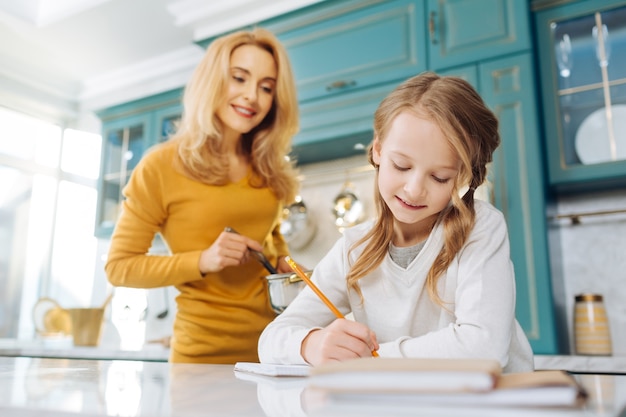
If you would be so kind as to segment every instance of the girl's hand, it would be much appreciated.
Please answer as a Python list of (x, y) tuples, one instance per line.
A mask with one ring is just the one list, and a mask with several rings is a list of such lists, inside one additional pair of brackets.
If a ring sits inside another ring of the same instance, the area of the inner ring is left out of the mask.
[(224, 231), (218, 237), (212, 245), (201, 253), (198, 265), (200, 272), (203, 274), (221, 271), (224, 267), (241, 265), (249, 261), (249, 248), (257, 250), (262, 250), (262, 246), (257, 242), (245, 236), (238, 234)]
[(304, 338), (301, 347), (301, 355), (308, 363), (314, 366), (324, 363), (334, 361), (341, 361), (361, 357), (372, 357), (372, 351), (378, 350), (379, 346), (374, 333), (364, 324), (344, 319), (338, 319), (325, 328), (313, 330)]

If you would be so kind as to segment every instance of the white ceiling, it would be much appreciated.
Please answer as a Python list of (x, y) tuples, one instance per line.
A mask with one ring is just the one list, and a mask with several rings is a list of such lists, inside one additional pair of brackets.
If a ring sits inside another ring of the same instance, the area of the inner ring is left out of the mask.
[(84, 108), (94, 109), (184, 85), (204, 51), (193, 42), (323, 0), (0, 0), (0, 104), (22, 100), (24, 95), (30, 95), (44, 107), (67, 107), (62, 112), (68, 117)]

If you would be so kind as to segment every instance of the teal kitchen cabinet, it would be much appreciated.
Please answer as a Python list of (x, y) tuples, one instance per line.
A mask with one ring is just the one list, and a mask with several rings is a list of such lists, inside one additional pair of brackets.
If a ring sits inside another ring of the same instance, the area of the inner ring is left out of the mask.
[(558, 192), (570, 192), (581, 190), (626, 186), (626, 0), (586, 0), (567, 2), (553, 8), (534, 7), (541, 78), (541, 86), (544, 106), (543, 113), (545, 121), (545, 149), (547, 153), (550, 185)]
[(298, 12), (293, 18), (283, 19), (277, 24), (267, 24), (267, 28), (278, 34), (288, 51), (296, 78), (299, 103), (305, 103), (311, 100), (335, 96), (348, 91), (360, 90), (392, 80), (406, 78), (427, 68), (424, 26), (424, 11), (421, 0), (394, 0), (390, 1), (338, 1), (324, 2), (317, 7)]
[(362, 151), (354, 147), (359, 144), (367, 144), (371, 139), (373, 114), (378, 104), (400, 81), (427, 69), (427, 61), (425, 19), (423, 2), (417, 0), (369, 1), (348, 0), (323, 2), (285, 16), (260, 24), (277, 34), (288, 50), (296, 79), (301, 118), (301, 130), (294, 140), (294, 156), (300, 164), (348, 156)]
[[(529, 33), (529, 8), (526, 0), (428, 0), (328, 0), (257, 24), (276, 34), (286, 46), (295, 74), (300, 105), (301, 129), (294, 139), (294, 157), (302, 164), (343, 157), (362, 152), (356, 145), (366, 144), (371, 140), (372, 120), (375, 109), (380, 100), (398, 84), (407, 78), (429, 69), (438, 70), (529, 49), (531, 45)], [(213, 39), (198, 42), (205, 47)]]
[(527, 0), (427, 0), (429, 59), (429, 68), (437, 71), (469, 63), (530, 49), (531, 47), (529, 6)]
[(300, 110), (303, 115), (300, 122), (301, 130), (295, 139), (294, 155), (299, 165), (334, 158), (338, 158), (363, 153), (362, 146), (367, 146), (373, 138), (373, 117), (379, 103), (401, 82), (397, 81), (372, 87), (361, 91), (347, 92), (331, 100), (315, 100), (300, 104)]
[(544, 191), (544, 183), (541, 166), (540, 131), (537, 112), (533, 66), (530, 53), (523, 53), (442, 72), (442, 74), (460, 76), (475, 86), (487, 104), (498, 117), (502, 143), (495, 153), (489, 176), (489, 200), (504, 213), (509, 230), (512, 260), (515, 268), (517, 289), (516, 316), (528, 337), (535, 354), (553, 354), (558, 353), (554, 311), (552, 297), (550, 268), (548, 256), (547, 229), (545, 214), (546, 206)]
[(128, 180), (132, 171), (148, 148), (157, 143), (164, 140), (173, 132), (175, 124), (181, 113), (181, 90), (176, 90), (112, 107), (101, 111), (97, 113), (102, 121), (102, 150), (95, 232), (96, 237), (109, 237), (113, 230), (120, 211), (123, 198), (122, 191)]
[(361, 151), (357, 145), (370, 143), (373, 114), (380, 100), (398, 84), (405, 79), (426, 70), (439, 70), (530, 49), (529, 9), (526, 0), (430, 0), (426, 2), (415, 0), (395, 0), (386, 2), (340, 1), (324, 2), (295, 14), (293, 19), (282, 19), (276, 24), (266, 26), (284, 41), (292, 60), (297, 81), (301, 115), (301, 130), (294, 140), (294, 153), (300, 164), (347, 156)]

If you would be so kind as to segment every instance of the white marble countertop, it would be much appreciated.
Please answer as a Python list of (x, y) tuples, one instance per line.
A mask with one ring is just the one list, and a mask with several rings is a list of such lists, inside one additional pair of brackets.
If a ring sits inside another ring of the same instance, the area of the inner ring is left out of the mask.
[(57, 417), (135, 416), (222, 417), (292, 416), (296, 417), (413, 416), (418, 414), (444, 416), (509, 417), (555, 416), (568, 417), (617, 417), (626, 403), (626, 375), (575, 375), (591, 394), (587, 403), (580, 408), (556, 409), (517, 407), (488, 408), (473, 406), (461, 408), (444, 404), (436, 406), (411, 405), (388, 401), (366, 405), (350, 401), (339, 404), (327, 404), (319, 397), (307, 395), (306, 378), (283, 378), (253, 377), (235, 373), (231, 365), (197, 365), (157, 362), (16, 357), (0, 357), (0, 414), (4, 417), (50, 416)]
[(435, 406), (411, 405), (390, 401), (363, 404), (347, 401), (340, 404), (327, 404), (319, 397), (307, 395), (306, 378), (280, 378), (258, 377), (235, 373), (231, 365), (197, 365), (156, 362), (15, 357), (0, 357), (0, 416), (5, 417), (33, 417), (37, 416), (68, 417), (124, 416), (135, 417), (175, 416), (180, 417), (232, 417), (282, 416), (305, 417), (351, 417), (378, 416), (383, 417), (429, 415), (445, 416), (508, 417), (556, 416), (565, 417), (617, 417), (626, 403), (626, 375), (575, 375), (590, 393), (587, 404), (579, 408), (552, 408), (504, 407), (490, 408), (471, 406), (461, 408), (444, 404)]

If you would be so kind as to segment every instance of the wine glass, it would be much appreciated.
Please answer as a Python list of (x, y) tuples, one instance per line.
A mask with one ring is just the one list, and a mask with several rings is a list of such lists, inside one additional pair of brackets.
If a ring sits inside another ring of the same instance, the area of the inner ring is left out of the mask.
[(570, 38), (568, 34), (564, 34), (558, 42), (556, 46), (556, 58), (560, 76), (564, 78), (568, 78), (571, 74), (571, 72), (573, 65), (572, 47)]
[(592, 27), (592, 33), (595, 43), (596, 55), (600, 66), (604, 67), (608, 66), (608, 62), (610, 57), (611, 51), (611, 45), (609, 41), (609, 33), (606, 24), (601, 24), (602, 32), (601, 39), (599, 38), (598, 27), (597, 25)]

